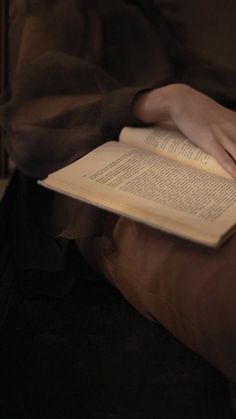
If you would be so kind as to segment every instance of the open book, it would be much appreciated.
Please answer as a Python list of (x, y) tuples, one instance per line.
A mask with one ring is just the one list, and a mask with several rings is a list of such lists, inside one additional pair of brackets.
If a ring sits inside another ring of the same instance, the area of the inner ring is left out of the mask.
[(172, 127), (161, 127), (133, 128), (127, 127), (122, 130), (119, 141), (109, 141), (70, 165), (50, 175), (45, 180), (38, 182), (48, 188), (77, 199), (146, 224), (156, 228), (205, 245), (216, 247), (236, 229), (236, 183), (213, 158), (192, 144)]

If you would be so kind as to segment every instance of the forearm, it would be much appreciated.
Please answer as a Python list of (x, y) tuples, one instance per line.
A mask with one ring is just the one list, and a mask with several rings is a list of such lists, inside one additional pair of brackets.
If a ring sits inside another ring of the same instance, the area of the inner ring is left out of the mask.
[[(121, 15), (129, 23), (122, 45), (122, 66), (120, 71), (114, 63), (115, 53), (108, 55), (104, 64), (98, 60), (99, 52), (102, 57), (107, 47), (105, 38), (104, 45), (99, 45), (98, 41), (103, 33), (102, 28), (103, 21), (74, 9), (75, 2), (67, 2), (42, 0), (42, 7), (40, 2), (31, 2), (40, 6), (40, 10), (30, 10), (27, 16), (19, 50), (18, 65), (11, 84), (11, 100), (0, 111), (0, 121), (8, 133), (8, 142), (7, 146), (12, 158), (21, 170), (33, 177), (41, 177), (73, 161), (108, 139), (117, 138), (123, 126), (138, 124), (132, 112), (133, 101), (139, 91), (163, 84), (171, 75), (171, 67), (162, 52), (161, 46), (156, 39), (160, 54), (157, 58), (153, 52), (153, 43), (149, 41), (150, 28), (141, 14), (125, 4), (121, 7)], [(142, 43), (133, 35), (134, 29), (137, 33), (142, 30), (147, 31)], [(150, 64), (148, 67), (140, 54), (143, 48)], [(132, 45), (132, 61), (130, 57), (130, 49)], [(157, 69), (157, 75), (153, 72), (153, 68)], [(158, 65), (161, 69), (158, 76)], [(112, 26), (111, 33), (116, 30)], [(82, 24), (86, 18), (86, 25)], [(130, 42), (126, 42), (130, 38)]]
[(62, 167), (79, 158), (110, 138), (116, 138), (124, 125), (131, 125), (135, 122), (131, 110), (133, 99), (139, 88), (123, 88), (100, 68), (86, 61), (59, 53), (47, 53), (28, 64), (26, 68), (17, 74), (12, 88), (13, 94), (12, 101), (5, 106), (3, 123), (8, 133), (7, 148), (16, 165), (25, 173), (34, 177), (45, 177), (49, 173)]

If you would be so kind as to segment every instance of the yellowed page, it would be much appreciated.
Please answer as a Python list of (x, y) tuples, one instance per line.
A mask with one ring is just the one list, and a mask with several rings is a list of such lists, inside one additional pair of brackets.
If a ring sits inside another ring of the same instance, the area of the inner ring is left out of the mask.
[(44, 186), (78, 199), (147, 224), (168, 232), (211, 246), (216, 246), (227, 231), (234, 225), (236, 218), (236, 183), (189, 167), (177, 162), (116, 142), (109, 142), (93, 151), (81, 159), (61, 170), (52, 174), (45, 180), (41, 182)]
[(124, 143), (133, 147), (138, 147), (167, 158), (181, 162), (197, 169), (201, 169), (228, 179), (232, 179), (229, 173), (224, 170), (214, 158), (193, 144), (181, 134), (181, 133), (171, 126), (168, 127), (164, 126), (143, 127), (143, 128), (126, 127), (121, 131), (120, 138), (120, 142)]

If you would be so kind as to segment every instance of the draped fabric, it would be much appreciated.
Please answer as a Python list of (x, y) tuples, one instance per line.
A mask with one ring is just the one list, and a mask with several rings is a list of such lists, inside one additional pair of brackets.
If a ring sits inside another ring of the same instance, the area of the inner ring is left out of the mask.
[[(64, 274), (66, 253), (70, 238), (77, 234), (79, 248), (89, 262), (106, 276), (136, 308), (152, 320), (158, 320), (176, 336), (219, 368), (235, 384), (236, 378), (235, 355), (235, 257), (235, 236), (216, 252), (159, 234), (141, 225), (116, 217), (114, 222), (109, 225), (109, 217), (85, 206), (64, 211), (62, 201), (52, 193), (39, 187), (36, 180), (72, 162), (109, 139), (117, 139), (123, 125), (140, 125), (131, 112), (133, 101), (140, 91), (177, 82), (185, 82), (211, 96), (226, 106), (236, 108), (236, 61), (234, 50), (236, 35), (235, 15), (236, 5), (235, 0), (192, 0), (150, 0), (116, 1), (36, 0), (20, 1), (14, 0), (11, 4), (11, 79), (9, 90), (5, 92), (0, 109), (0, 122), (7, 133), (6, 147), (18, 170), (14, 176), (0, 208), (1, 222), (0, 228), (1, 320), (4, 318), (16, 281), (36, 281), (35, 290), (51, 296), (66, 293), (73, 283), (73, 275)], [(60, 208), (65, 223), (53, 225), (58, 214)], [(67, 232), (68, 239), (59, 237), (60, 230)], [(77, 231), (72, 230), (78, 213)]]
[[(49, 173), (75, 160), (106, 140), (116, 138), (124, 125), (138, 123), (132, 115), (131, 108), (134, 97), (140, 90), (166, 84), (175, 79), (174, 71), (163, 48), (159, 34), (137, 7), (123, 2), (101, 2), (99, 8), (81, 7), (82, 2), (62, 0), (41, 2), (33, 1), (23, 2), (15, 0), (11, 4), (10, 16), (11, 64), (11, 81), (0, 106), (0, 120), (7, 133), (6, 147), (20, 172), (16, 198), (19, 240), (13, 240), (13, 245), (22, 270), (40, 267), (44, 270), (60, 270), (63, 264), (63, 250), (58, 258), (50, 257), (50, 252), (55, 255), (53, 241), (54, 227), (41, 222), (43, 218), (48, 221), (56, 218), (55, 207), (59, 208), (58, 197), (38, 187), (35, 179), (43, 177)], [(88, 226), (88, 234), (102, 230), (102, 223), (94, 213), (97, 226)], [(87, 210), (83, 207), (82, 225), (88, 224)], [(19, 243), (25, 243), (23, 253)], [(87, 235), (84, 228), (83, 235)]]
[[(166, 85), (173, 82), (186, 81), (223, 103), (235, 107), (236, 101), (235, 82), (235, 54), (231, 54), (236, 30), (233, 21), (235, 14), (235, 2), (231, 0), (226, 5), (223, 0), (194, 1), (190, 3), (175, 0), (117, 1), (84, 2), (73, 0), (15, 1), (11, 3), (11, 82), (0, 107), (0, 121), (7, 132), (6, 147), (20, 172), (14, 198), (18, 216), (16, 226), (19, 240), (13, 240), (12, 244), (20, 269), (62, 270), (67, 240), (55, 239), (55, 233), (50, 224), (56, 206), (54, 195), (39, 188), (35, 179), (45, 177), (48, 173), (60, 168), (79, 158), (98, 145), (112, 138), (116, 140), (123, 125), (140, 125), (132, 113), (132, 102), (140, 90)], [(89, 226), (87, 234), (99, 234), (103, 228), (102, 218), (94, 214), (89, 218), (95, 221), (94, 229)], [(86, 208), (82, 208), (86, 219)], [(220, 21), (221, 29), (216, 30)]]
[(134, 97), (140, 90), (169, 83), (174, 77), (174, 72), (165, 53), (158, 33), (136, 7), (120, 2), (101, 8), (100, 14), (81, 13), (75, 2), (57, 1), (54, 3), (30, 9), (25, 15), (19, 48), (18, 59), (12, 78), (10, 99), (1, 110), (1, 118), (9, 135), (8, 150), (19, 168), (25, 173), (34, 177), (43, 177), (49, 172), (65, 165), (78, 158), (110, 137), (116, 138), (124, 125), (136, 123), (131, 112), (131, 106)]
[(32, 1), (21, 1), (13, 0), (11, 7), (12, 28), (11, 32), (12, 48), (12, 64), (10, 92), (4, 106), (0, 108), (0, 120), (7, 130), (9, 140), (6, 145), (13, 159), (22, 171), (32, 177), (43, 177), (50, 172), (75, 160), (109, 138), (117, 138), (122, 126), (137, 124), (131, 112), (131, 108), (134, 97), (140, 90), (160, 86), (176, 81), (185, 82), (224, 103), (234, 107), (236, 100), (236, 66), (234, 48), (236, 38), (235, 21), (236, 5), (234, 0), (229, 0), (226, 6), (224, 0), (219, 0), (216, 5), (213, 0), (192, 2), (171, 0), (122, 1), (118, 0), (111, 3), (106, 0), (84, 2), (80, 0)]

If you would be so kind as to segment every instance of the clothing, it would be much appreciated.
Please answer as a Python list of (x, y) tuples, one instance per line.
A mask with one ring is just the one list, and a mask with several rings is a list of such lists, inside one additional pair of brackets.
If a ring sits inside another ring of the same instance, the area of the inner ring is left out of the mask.
[[(74, 2), (58, 2), (46, 12), (31, 12), (26, 16), (21, 38), (21, 47), (18, 59), (21, 63), (21, 53), (30, 61), (21, 66), (17, 66), (13, 77), (11, 99), (1, 111), (5, 126), (9, 134), (8, 149), (17, 166), (25, 173), (32, 177), (44, 177), (49, 173), (77, 159), (111, 137), (115, 139), (124, 125), (137, 123), (131, 112), (131, 107), (134, 97), (140, 90), (166, 84), (175, 79), (174, 71), (163, 48), (159, 35), (138, 9), (121, 1), (101, 6), (100, 15), (94, 16), (82, 15)], [(38, 38), (32, 42), (33, 31), (38, 31)], [(124, 22), (120, 30), (120, 21)], [(70, 34), (66, 29), (70, 25)]]
[[(25, 16), (22, 23), (17, 22), (15, 31), (19, 35), (20, 45), (14, 45), (11, 61), (16, 62), (16, 49), (21, 50), (18, 54), (18, 63), (12, 71), (11, 98), (0, 110), (0, 116), (8, 133), (6, 146), (13, 160), (23, 173), (31, 177), (41, 178), (75, 160), (109, 139), (116, 139), (124, 125), (135, 125), (139, 123), (134, 117), (131, 110), (134, 98), (140, 90), (164, 85), (176, 80), (175, 70), (164, 50), (159, 34), (142, 14), (139, 8), (122, 1), (111, 2), (101, 1), (99, 8), (94, 15), (87, 14), (79, 9), (80, 2), (55, 1), (52, 7), (48, 1), (42, 3), (38, 2), (28, 2), (28, 8), (17, 15)], [(83, 206), (79, 224), (79, 234), (86, 235), (85, 225), (89, 224), (87, 234), (97, 234), (98, 230), (102, 231), (102, 219), (92, 225), (88, 220), (93, 212), (92, 218), (98, 220), (98, 211)], [(53, 197), (48, 209), (50, 218), (55, 220), (61, 198)], [(58, 229), (53, 227), (51, 232), (57, 236), (64, 231)], [(70, 208), (70, 216), (65, 220), (68, 224), (72, 216)], [(24, 65), (19, 64), (23, 53)], [(12, 39), (16, 38), (13, 28)], [(17, 1), (11, 6), (16, 8)], [(119, 21), (123, 22), (121, 29)], [(71, 234), (65, 236), (70, 238)]]
[[(228, 6), (221, 0), (216, 8), (214, 0), (208, 0), (207, 5), (203, 0), (179, 5), (176, 0), (117, 1), (100, 0), (98, 10), (90, 14), (80, 10), (80, 0), (58, 1), (50, 2), (46, 0), (42, 2), (29, 0), (22, 19), (20, 42), (13, 47), (18, 50), (18, 63), (12, 71), (11, 91), (6, 99), (5, 106), (0, 108), (0, 118), (8, 133), (7, 147), (12, 158), (23, 172), (31, 177), (44, 177), (49, 173), (77, 159), (95, 147), (111, 138), (116, 139), (124, 125), (134, 125), (140, 123), (132, 116), (132, 104), (135, 96), (140, 90), (153, 88), (175, 82), (185, 81), (221, 102), (235, 107), (236, 100), (235, 81), (236, 54), (230, 54), (236, 40), (234, 16), (236, 11), (235, 0), (229, 0)], [(196, 67), (201, 80), (194, 78), (193, 73)], [(221, 32), (215, 26), (221, 21)], [(202, 41), (203, 33), (206, 38), (206, 46)], [(13, 64), (17, 61), (13, 52)], [(213, 41), (212, 30), (217, 39)], [(198, 35), (200, 21), (202, 29)], [(194, 12), (199, 9), (199, 15)]]
[(104, 274), (107, 280), (117, 287), (130, 303), (147, 318), (161, 323), (175, 336), (193, 350), (205, 358), (229, 378), (232, 382), (236, 383), (236, 357), (235, 353), (236, 343), (236, 268), (235, 253), (236, 239), (235, 235), (219, 249), (211, 249), (162, 233), (139, 223), (111, 214), (107, 216), (105, 234), (95, 237), (77, 240), (77, 245), (80, 251), (91, 266)]
[[(188, 81), (196, 87), (225, 104), (236, 105), (236, 92), (229, 84), (224, 66), (217, 69), (215, 78), (210, 77), (211, 63), (195, 54), (198, 49), (193, 47), (194, 55), (187, 50), (186, 62), (181, 53), (181, 43), (173, 39), (173, 29), (168, 26), (167, 20), (175, 11), (178, 18), (179, 6), (171, 1), (155, 1), (150, 0), (143, 5), (142, 1), (116, 2), (101, 1), (99, 10), (90, 15), (80, 11), (77, 2), (56, 1), (51, 6), (47, 3), (30, 2), (22, 32), (19, 59), (24, 55), (24, 66), (19, 64), (14, 73), (11, 89), (11, 100), (1, 108), (1, 117), (9, 136), (7, 147), (18, 167), (27, 175), (34, 178), (43, 177), (49, 173), (77, 159), (98, 145), (111, 138), (116, 139), (123, 126), (140, 124), (132, 114), (132, 104), (138, 92), (174, 82)], [(84, 216), (91, 219), (85, 207), (73, 208), (75, 219), (79, 213), (79, 230), (73, 231), (67, 227), (72, 218), (67, 200), (68, 217), (64, 225), (55, 223), (48, 237), (64, 234), (67, 238), (80, 237), (77, 241), (80, 250), (90, 263), (98, 268), (126, 297), (138, 310), (151, 319), (157, 319), (175, 335), (215, 365), (232, 380), (236, 383), (235, 350), (236, 325), (234, 320), (235, 290), (234, 237), (219, 249), (210, 251), (202, 247), (169, 237), (134, 222), (102, 213), (102, 218), (93, 213), (90, 225), (82, 232)], [(37, 233), (32, 253), (38, 247), (41, 251), (40, 258), (36, 258), (33, 263), (25, 258), (24, 268), (37, 266), (46, 269), (60, 269), (55, 257), (53, 267), (49, 262), (50, 247), (45, 246), (47, 257), (43, 254), (42, 241), (37, 243)], [(48, 205), (45, 215), (55, 221), (59, 204), (52, 195), (46, 201)], [(33, 181), (24, 177), (25, 185), (30, 183), (36, 196), (46, 194)], [(24, 196), (28, 206), (28, 215), (33, 205), (29, 197), (30, 189), (24, 188), (28, 191)], [(194, 70), (196, 62), (201, 78), (194, 78)], [(236, 68), (230, 66), (230, 75), (235, 76)], [(183, 42), (185, 33), (182, 25), (180, 31)], [(187, 43), (195, 39), (193, 32)], [(218, 8), (213, 17), (220, 16)], [(223, 0), (220, 6), (226, 8)], [(35, 40), (34, 33), (38, 34)]]

